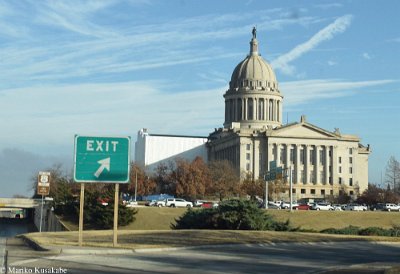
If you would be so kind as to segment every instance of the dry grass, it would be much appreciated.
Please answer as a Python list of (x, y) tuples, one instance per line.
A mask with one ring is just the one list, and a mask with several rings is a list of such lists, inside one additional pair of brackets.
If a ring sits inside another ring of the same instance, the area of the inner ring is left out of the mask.
[[(340, 212), (334, 211), (295, 211), (291, 212), (284, 210), (269, 210), (268, 213), (274, 216), (277, 220), (282, 221), (290, 220), (292, 226), (310, 230), (319, 231), (328, 228), (342, 228), (350, 225), (362, 227), (373, 227), (390, 228), (396, 225), (400, 226), (400, 212), (390, 212), (374, 211), (360, 212), (344, 211)], [(137, 208), (138, 212), (136, 216), (136, 221), (124, 227), (120, 227), (121, 230), (171, 230), (171, 224), (175, 224), (175, 219), (179, 218), (187, 210), (184, 208), (168, 208), (146, 207)], [(63, 220), (70, 230), (78, 230), (78, 225), (67, 220)]]
[[(395, 241), (400, 242), (400, 238), (351, 236), (347, 235), (333, 235), (313, 233), (286, 232), (264, 231), (242, 231), (220, 230), (187, 230), (145, 231), (130, 231), (127, 230), (118, 232), (118, 247), (130, 249), (174, 247), (226, 244), (241, 244), (260, 243), (283, 242), (307, 242), (330, 241)], [(78, 246), (78, 232), (73, 232), (56, 232), (34, 233), (27, 234), (27, 237), (43, 246), (50, 245), (59, 245)], [(113, 230), (106, 230), (104, 231), (84, 231), (83, 238), (84, 246), (103, 247), (113, 247)]]
[[(171, 230), (170, 225), (187, 210), (186, 209), (144, 207), (138, 209), (135, 222), (125, 227), (119, 227), (118, 238), (119, 247), (129, 249), (146, 248), (172, 247), (206, 245), (226, 244), (265, 243), (287, 241), (301, 242), (358, 240), (369, 241), (395, 241), (400, 242), (400, 238), (386, 237), (373, 237), (342, 235), (333, 235), (313, 233), (258, 231), (187, 230)], [(293, 226), (318, 231), (328, 228), (342, 228), (350, 225), (362, 227), (374, 227), (390, 228), (395, 225), (400, 225), (400, 213), (396, 212), (350, 212), (296, 211), (270, 210), (269, 213), (281, 221), (289, 220)], [(65, 232), (32, 233), (27, 236), (41, 245), (78, 245), (78, 231)], [(113, 230), (103, 230), (101, 231), (84, 231), (83, 238), (84, 246), (107, 247), (112, 247)], [(77, 230), (77, 224), (66, 221), (70, 228)]]
[(362, 212), (344, 211), (340, 212), (336, 211), (295, 211), (291, 212), (282, 210), (269, 210), (270, 214), (276, 217), (277, 220), (282, 221), (290, 220), (291, 224), (296, 227), (300, 227), (303, 229), (308, 229), (318, 231), (328, 228), (343, 228), (350, 225), (364, 228), (369, 227), (391, 228), (394, 226), (400, 226), (400, 212), (392, 212), (372, 211)]

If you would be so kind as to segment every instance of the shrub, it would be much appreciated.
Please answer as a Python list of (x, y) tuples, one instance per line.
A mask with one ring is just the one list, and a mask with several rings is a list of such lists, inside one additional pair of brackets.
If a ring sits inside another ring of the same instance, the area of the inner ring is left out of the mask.
[(220, 203), (219, 208), (194, 210), (190, 209), (182, 216), (176, 220), (176, 224), (171, 226), (174, 229), (220, 229), (243, 230), (277, 230), (282, 231), (297, 230), (290, 226), (289, 221), (285, 222), (278, 222), (276, 221), (262, 209), (258, 208), (257, 204), (252, 201), (244, 200), (230, 200)]
[(384, 228), (374, 227), (370, 227), (363, 229), (359, 231), (359, 235), (372, 236), (393, 236), (390, 234), (392, 234), (390, 230), (382, 229)]
[[(107, 206), (103, 206), (98, 200), (101, 194), (97, 192), (92, 193), (88, 193), (85, 198), (84, 209), (84, 215), (83, 213), (84, 221), (84, 225), (89, 228), (96, 229), (109, 229), (113, 227), (114, 217), (114, 201), (111, 199)], [(135, 209), (128, 208), (120, 204), (118, 207), (118, 225), (123, 226), (127, 225), (135, 220), (134, 216), (138, 211)]]
[(340, 229), (330, 228), (322, 230), (321, 233), (336, 234), (354, 235), (359, 235), (360, 228), (355, 226), (351, 226), (350, 224), (350, 226), (343, 228)]

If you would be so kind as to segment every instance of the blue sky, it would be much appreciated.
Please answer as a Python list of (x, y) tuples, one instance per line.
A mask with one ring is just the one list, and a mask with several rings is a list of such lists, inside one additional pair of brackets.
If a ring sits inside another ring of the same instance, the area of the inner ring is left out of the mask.
[(172, 1), (154, 0), (50, 1), (0, 1), (0, 197), (9, 197), (15, 194), (33, 194), (29, 189), (33, 176), (57, 163), (62, 163), (66, 173), (72, 170), (74, 135), (129, 135), (135, 141), (138, 130), (144, 127), (155, 133), (207, 136), (214, 128), (222, 126), (224, 119), (224, 94), (235, 66), (248, 54), (252, 27), (256, 26), (261, 55), (274, 67), (284, 98), (284, 116), (289, 122), (298, 121), (304, 113), (310, 123), (331, 131), (338, 127), (342, 133), (360, 135), (363, 145), (370, 144), (373, 151), (370, 157), (369, 168), (370, 182), (379, 183), (390, 155), (400, 159), (400, 129), (398, 123), (400, 116), (400, 32), (399, 1), (227, 1)]

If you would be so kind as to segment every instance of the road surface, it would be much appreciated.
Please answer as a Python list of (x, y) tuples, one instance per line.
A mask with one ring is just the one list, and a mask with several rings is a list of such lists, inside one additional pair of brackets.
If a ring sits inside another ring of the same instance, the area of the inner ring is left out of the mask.
[(220, 246), (138, 252), (132, 252), (128, 251), (123, 254), (87, 254), (81, 251), (71, 250), (67, 253), (34, 252), (17, 240), (9, 240), (9, 257), (9, 267), (13, 267), (14, 272), (24, 268), (53, 269), (62, 269), (70, 273), (190, 273), (304, 273), (383, 273), (383, 269), (393, 266), (400, 266), (400, 244), (387, 243), (355, 242), (298, 243), (255, 244), (247, 245), (230, 245)]

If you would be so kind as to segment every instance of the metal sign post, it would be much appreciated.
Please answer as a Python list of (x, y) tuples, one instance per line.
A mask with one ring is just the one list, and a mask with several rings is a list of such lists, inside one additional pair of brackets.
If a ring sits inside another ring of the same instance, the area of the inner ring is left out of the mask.
[(113, 236), (113, 247), (115, 247), (117, 246), (118, 228), (118, 207), (119, 199), (118, 201), (119, 195), (119, 184), (115, 184), (115, 188), (114, 205), (114, 217)]
[(75, 135), (75, 142), (74, 165), (74, 181), (82, 184), (81, 185), (80, 207), (79, 220), (79, 234), (78, 238), (79, 246), (82, 246), (84, 195), (84, 183), (115, 183), (114, 214), (114, 223), (113, 246), (117, 246), (118, 212), (119, 183), (129, 183), (130, 163), (130, 137), (108, 137), (82, 136)]
[(45, 196), (49, 195), (50, 189), (50, 180), (51, 176), (50, 172), (46, 172), (40, 171), (38, 175), (38, 181), (37, 190), (37, 194), (41, 195), (42, 199), (41, 200), (41, 208), (40, 217), (39, 232), (42, 232), (43, 215), (44, 203), (44, 196), (47, 195)]
[(40, 220), (39, 231), (40, 232), (42, 232), (42, 229), (43, 215), (44, 199), (44, 195), (42, 195), (41, 206)]
[(83, 183), (81, 183), (80, 200), (80, 204), (79, 221), (79, 225), (78, 238), (78, 242), (79, 246), (82, 246), (83, 230), (83, 217), (84, 199), (84, 192), (85, 184)]

